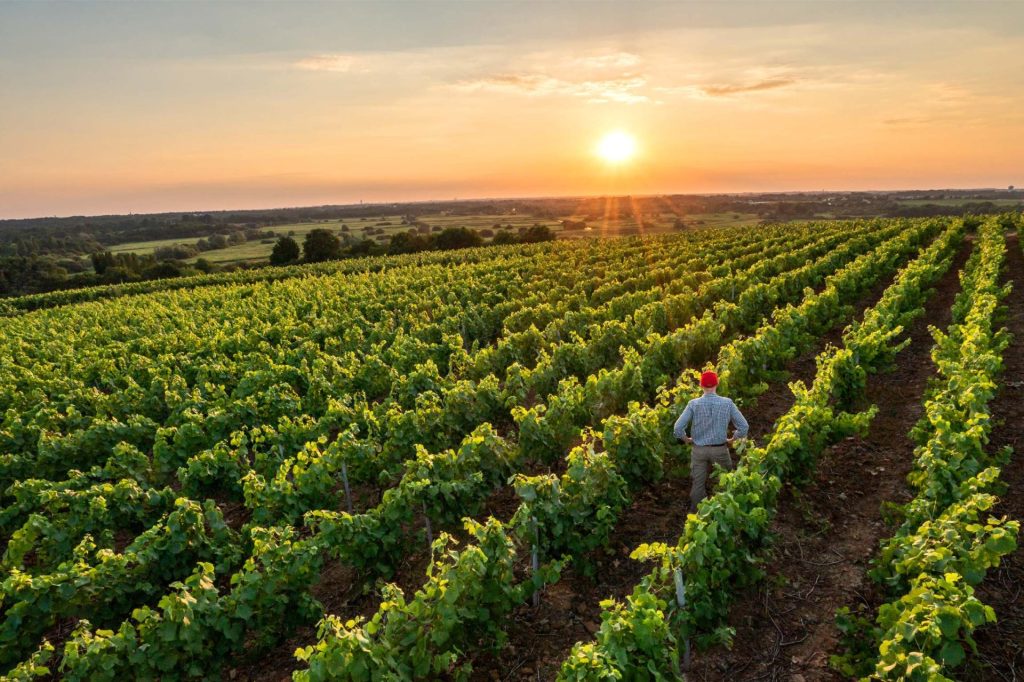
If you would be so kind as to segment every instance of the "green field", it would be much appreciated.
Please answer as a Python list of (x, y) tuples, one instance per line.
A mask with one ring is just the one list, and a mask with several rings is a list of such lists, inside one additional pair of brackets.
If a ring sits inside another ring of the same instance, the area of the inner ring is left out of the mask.
[[(463, 227), (477, 230), (494, 229), (494, 225), (515, 229), (526, 228), (538, 223), (546, 225), (564, 238), (577, 238), (626, 234), (660, 234), (672, 232), (676, 216), (667, 213), (645, 218), (642, 226), (633, 216), (598, 221), (588, 220), (589, 216), (581, 215), (565, 216), (572, 221), (587, 220), (589, 229), (580, 231), (562, 231), (561, 219), (539, 219), (535, 217), (510, 214), (498, 215), (450, 215), (438, 213), (418, 216), (420, 220), (434, 228)], [(343, 223), (349, 228), (349, 234), (356, 239), (367, 237), (381, 240), (413, 228), (402, 223), (401, 215), (299, 223), (264, 228), (281, 235), (291, 234), (300, 243), (311, 230), (319, 228), (327, 229), (340, 234)], [(267, 259), (274, 245), (261, 243), (257, 241), (204, 253), (201, 257), (216, 263), (233, 263)], [(687, 215), (684, 219), (690, 228), (706, 228), (756, 225), (761, 219), (754, 213), (711, 213)], [(367, 235), (368, 228), (382, 230), (381, 234)]]
[(955, 207), (975, 203), (989, 203), (999, 206), (1011, 207), (1015, 208), (1024, 206), (1024, 202), (1017, 199), (977, 199), (956, 198), (952, 199), (917, 199), (901, 200), (897, 203), (907, 206), (912, 206), (933, 205), (947, 207)]
[[(390, 670), (465, 671), (462, 679), (497, 680), (529, 651), (542, 650), (536, 678), (550, 681), (632, 679), (631, 670), (648, 670), (673, 681), (687, 644), (666, 625), (692, 617), (690, 639), (714, 638), (734, 621), (744, 641), (776, 641), (781, 627), (831, 629), (837, 606), (855, 607), (865, 584), (879, 595), (868, 648), (828, 644), (832, 659), (868, 672), (889, 670), (889, 652), (925, 648), (901, 636), (903, 620), (925, 628), (939, 582), (953, 595), (927, 652), (946, 679), (978, 679), (966, 652), (946, 661), (940, 656), (986, 625), (967, 618), (983, 597), (988, 613), (1013, 614), (1013, 593), (972, 592), (1016, 547), (1019, 521), (992, 516), (996, 492), (1014, 500), (1006, 445), (1023, 437), (1013, 415), (1024, 315), (1023, 270), (1018, 217), (814, 221), (746, 227), (747, 215), (714, 216), (739, 226), (639, 238), (573, 240), (359, 259), (195, 277), (188, 289), (157, 281), (106, 287), (91, 301), (60, 291), (44, 310), (10, 298), (0, 324), (0, 492), (2, 679), (218, 679), (327, 681), (450, 679), (442, 674), (394, 675)], [(711, 366), (744, 414), (733, 471), (688, 498), (690, 453), (672, 427), (701, 391), (696, 377)], [(721, 644), (693, 650), (697, 670), (713, 669), (733, 653)], [(767, 619), (736, 619), (764, 607), (765, 595), (803, 603)], [(621, 648), (615, 633), (645, 632), (651, 646)], [(644, 231), (675, 228), (665, 215), (642, 222)], [(674, 596), (683, 589), (704, 610), (690, 613)], [(896, 525), (883, 523), (887, 510), (906, 498)], [(884, 614), (906, 603), (901, 621), (887, 626)], [(278, 227), (297, 236), (325, 222)], [(836, 599), (806, 599), (818, 583)], [(650, 560), (623, 573), (624, 557)], [(622, 219), (602, 229), (642, 229)], [(785, 507), (805, 499), (809, 513)], [(188, 661), (185, 675), (166, 662)]]
[[(342, 225), (347, 226), (349, 235), (356, 239), (368, 238), (385, 241), (395, 234), (413, 229), (410, 225), (402, 224), (402, 216), (356, 217), (352, 219), (297, 223), (262, 228), (282, 235), (292, 235), (300, 244), (307, 234), (314, 229), (326, 229), (342, 235)], [(420, 220), (434, 228), (463, 227), (480, 230), (493, 228), (496, 223), (514, 228), (528, 227), (538, 222), (537, 218), (510, 215), (498, 216), (452, 216), (440, 214), (418, 216)], [(234, 263), (267, 259), (274, 246), (256, 241), (204, 253), (200, 257), (216, 263)], [(548, 226), (558, 230), (557, 221), (547, 221)], [(368, 234), (368, 230), (374, 230), (375, 234)]]
[(112, 246), (108, 249), (113, 253), (136, 253), (140, 255), (145, 255), (153, 253), (158, 248), (168, 246), (173, 246), (179, 244), (186, 244), (195, 245), (199, 240), (199, 238), (182, 238), (177, 239), (171, 239), (130, 242)]
[[(463, 227), (476, 230), (492, 230), (498, 225), (515, 230), (538, 224), (546, 225), (565, 238), (575, 238), (637, 234), (661, 234), (673, 232), (676, 215), (669, 212), (644, 216), (642, 223), (632, 215), (596, 220), (591, 216), (580, 214), (563, 217), (575, 221), (586, 221), (589, 229), (578, 231), (562, 231), (560, 219), (540, 219), (531, 215), (502, 214), (498, 215), (452, 215), (440, 213), (422, 215), (417, 218), (435, 230), (451, 227)], [(327, 229), (340, 235), (343, 225), (347, 226), (349, 235), (357, 239), (368, 238), (385, 241), (395, 234), (412, 229), (409, 225), (403, 224), (401, 216), (395, 215), (295, 223), (259, 228), (281, 235), (291, 235), (301, 243), (307, 234), (314, 229)], [(207, 252), (188, 260), (193, 263), (201, 258), (214, 263), (226, 264), (268, 260), (274, 245), (256, 240)], [(756, 225), (760, 219), (755, 213), (722, 213), (694, 214), (683, 217), (689, 228), (709, 228)], [(120, 244), (110, 248), (113, 253), (125, 253), (152, 254), (157, 248), (179, 244), (196, 244), (200, 238), (140, 241)]]
[[(340, 234), (342, 224), (348, 225), (351, 235), (358, 237), (364, 236), (367, 228), (374, 227), (383, 222), (393, 223), (388, 226), (380, 226), (390, 234), (409, 228), (401, 225), (400, 216), (347, 220), (337, 220), (297, 223), (260, 228), (281, 235), (291, 235), (301, 244), (306, 235), (314, 229), (325, 229)], [(199, 256), (189, 260), (194, 263), (200, 257), (214, 263), (225, 264), (269, 259), (274, 244), (266, 244), (256, 240), (222, 249), (205, 252)]]

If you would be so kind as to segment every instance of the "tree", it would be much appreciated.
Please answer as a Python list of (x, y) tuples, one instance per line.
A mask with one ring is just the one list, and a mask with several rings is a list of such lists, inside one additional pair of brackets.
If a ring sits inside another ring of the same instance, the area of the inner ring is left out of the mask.
[(200, 250), (193, 245), (187, 244), (174, 244), (174, 245), (159, 247), (154, 250), (153, 254), (156, 259), (160, 261), (169, 260), (182, 260), (193, 257), (199, 254)]
[(109, 250), (104, 252), (97, 252), (89, 255), (92, 262), (94, 271), (99, 275), (103, 275), (107, 269), (114, 266), (117, 261)]
[(552, 230), (546, 225), (535, 224), (523, 232), (519, 237), (519, 241), (523, 243), (531, 243), (547, 241), (553, 241), (556, 237)]
[(494, 237), (491, 242), (492, 244), (496, 245), (513, 244), (518, 243), (518, 239), (516, 235), (507, 230), (500, 230)]
[(200, 271), (206, 273), (211, 273), (216, 271), (217, 267), (211, 262), (205, 258), (198, 258), (195, 263), (195, 268)]
[(341, 243), (337, 236), (327, 229), (317, 228), (307, 234), (303, 244), (303, 251), (304, 259), (308, 262), (318, 262), (336, 259), (341, 256)]
[(300, 256), (300, 248), (297, 242), (291, 236), (281, 236), (277, 241), (270, 256), (270, 263), (273, 265), (282, 265), (290, 263), (297, 260)]
[(227, 236), (222, 234), (216, 234), (208, 237), (209, 250), (213, 250), (226, 248), (229, 245), (228, 242)]
[(447, 228), (435, 237), (435, 244), (438, 249), (445, 250), (465, 248), (478, 246), (482, 243), (482, 239), (478, 233), (471, 229), (463, 227), (456, 228)]
[(176, 263), (172, 261), (163, 261), (142, 270), (141, 275), (144, 279), (151, 280), (178, 277), (183, 274), (182, 268)]
[(241, 231), (234, 231), (226, 235), (227, 243), (230, 245), (237, 245), (246, 243), (247, 237), (245, 233)]
[(428, 246), (427, 240), (420, 236), (415, 231), (409, 231), (396, 234), (391, 239), (388, 245), (388, 254), (397, 254), (412, 253), (425, 250)]
[(383, 247), (373, 240), (365, 238), (351, 245), (348, 249), (348, 254), (352, 256), (364, 256), (377, 255), (383, 252)]

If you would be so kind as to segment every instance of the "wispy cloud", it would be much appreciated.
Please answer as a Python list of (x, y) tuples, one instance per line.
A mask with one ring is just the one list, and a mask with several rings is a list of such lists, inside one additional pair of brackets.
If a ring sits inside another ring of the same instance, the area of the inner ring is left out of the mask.
[(593, 69), (630, 69), (638, 67), (641, 63), (642, 59), (639, 55), (629, 52), (622, 51), (617, 52), (576, 57), (571, 60), (571, 65), (576, 68)]
[(883, 124), (889, 126), (901, 126), (922, 125), (934, 122), (936, 119), (933, 117), (920, 116), (916, 117), (894, 117), (881, 120)]
[(360, 58), (354, 55), (344, 54), (323, 54), (301, 59), (292, 63), (294, 67), (301, 70), (312, 71), (347, 73), (358, 69), (362, 62)]
[(650, 101), (648, 97), (640, 91), (646, 86), (646, 79), (641, 76), (634, 76), (573, 81), (539, 73), (507, 73), (475, 79), (464, 80), (455, 84), (456, 88), (466, 91), (488, 91), (523, 94), (530, 96), (556, 95), (581, 98), (594, 103), (613, 102), (633, 104)]
[(580, 98), (593, 103), (615, 103), (638, 104), (652, 101), (644, 91), (648, 86), (648, 77), (641, 68), (644, 60), (640, 55), (625, 51), (603, 51), (584, 53), (568, 50), (555, 50), (521, 55), (501, 70), (456, 81), (452, 87), (462, 91), (484, 91), (538, 97), (547, 96)]
[(780, 77), (745, 83), (721, 84), (698, 86), (698, 90), (705, 95), (713, 97), (725, 97), (733, 95), (764, 91), (782, 88), (796, 84), (798, 79), (787, 77)]

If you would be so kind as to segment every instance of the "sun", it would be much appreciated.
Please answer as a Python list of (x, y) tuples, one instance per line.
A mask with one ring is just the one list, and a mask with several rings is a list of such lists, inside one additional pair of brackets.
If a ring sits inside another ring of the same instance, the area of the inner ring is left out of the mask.
[(616, 164), (627, 161), (635, 155), (636, 151), (636, 142), (634, 136), (622, 131), (612, 131), (603, 136), (597, 144), (597, 154), (607, 162)]

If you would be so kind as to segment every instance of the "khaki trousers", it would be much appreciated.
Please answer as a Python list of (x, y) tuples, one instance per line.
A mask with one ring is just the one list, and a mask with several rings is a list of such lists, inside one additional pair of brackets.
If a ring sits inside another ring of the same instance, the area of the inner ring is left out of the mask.
[(731, 470), (733, 465), (728, 445), (716, 446), (698, 446), (694, 445), (691, 452), (690, 469), (692, 484), (690, 496), (690, 512), (695, 511), (698, 503), (707, 496), (706, 486), (708, 473), (713, 470), (713, 465), (717, 464), (727, 470)]

